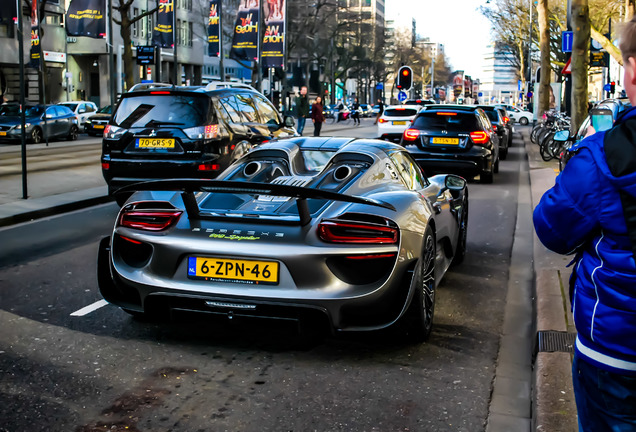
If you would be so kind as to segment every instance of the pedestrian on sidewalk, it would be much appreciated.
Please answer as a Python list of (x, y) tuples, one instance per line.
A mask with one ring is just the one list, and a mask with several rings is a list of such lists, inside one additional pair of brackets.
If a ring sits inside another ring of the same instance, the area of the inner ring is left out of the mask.
[(554, 186), (544, 194), (534, 212), (534, 223), (537, 235), (546, 247), (558, 253), (565, 254), (576, 252), (570, 283), (570, 296), (577, 335), (572, 371), (574, 392), (577, 406), (580, 431), (590, 432), (607, 431), (636, 431), (636, 76), (636, 16), (622, 28), (619, 45), (624, 60), (624, 87), (633, 107), (620, 115), (612, 129), (588, 136), (574, 148), (575, 154), (558, 177)]
[(300, 90), (300, 94), (295, 99), (295, 104), (297, 116), (297, 132), (302, 136), (306, 121), (306, 118), (310, 116), (310, 106), (307, 94), (308, 90), (306, 86), (302, 86)]
[(377, 125), (378, 122), (383, 113), (384, 109), (384, 105), (380, 97), (377, 100), (379, 108), (379, 111), (375, 120), (374, 125)]
[(351, 108), (352, 112), (352, 116), (355, 125), (360, 125), (360, 105), (358, 99), (359, 98), (355, 98)]
[(320, 136), (321, 127), (325, 120), (323, 113), (322, 98), (318, 96), (315, 102), (312, 106), (312, 112), (311, 114), (314, 125), (314, 136)]

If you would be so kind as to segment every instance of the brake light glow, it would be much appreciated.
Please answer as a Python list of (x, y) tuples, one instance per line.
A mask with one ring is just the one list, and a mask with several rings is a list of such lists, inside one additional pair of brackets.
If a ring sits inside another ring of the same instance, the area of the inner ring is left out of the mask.
[(398, 111), (402, 111), (407, 109), (405, 108), (400, 107), (398, 108), (394, 108), (394, 110)]
[(489, 139), (489, 136), (487, 132), (483, 131), (475, 131), (470, 133), (470, 137), (475, 144), (484, 144), (488, 143)]
[(204, 164), (199, 164), (197, 168), (199, 172), (200, 171), (216, 171), (220, 170), (220, 164), (214, 163), (202, 163)]
[(150, 94), (153, 95), (169, 95), (170, 93), (170, 91), (151, 91)]
[(505, 124), (509, 123), (510, 119), (509, 117), (505, 116), (503, 118)]
[(455, 116), (458, 114), (454, 112), (438, 112), (435, 114), (439, 115), (448, 116)]
[(383, 225), (335, 220), (325, 220), (318, 225), (318, 235), (320, 239), (326, 242), (333, 243), (365, 244), (395, 244), (398, 240), (398, 229)]
[(124, 227), (150, 231), (162, 231), (176, 224), (182, 214), (181, 210), (130, 210), (121, 212), (118, 222), (118, 225)]
[(386, 123), (389, 121), (383, 118), (381, 118), (377, 121), (379, 121), (379, 123)]
[(109, 170), (110, 166), (109, 162), (102, 162), (101, 165), (102, 169), (105, 170)]
[(418, 129), (406, 129), (404, 133), (404, 140), (409, 141), (414, 141), (419, 138), (420, 132)]

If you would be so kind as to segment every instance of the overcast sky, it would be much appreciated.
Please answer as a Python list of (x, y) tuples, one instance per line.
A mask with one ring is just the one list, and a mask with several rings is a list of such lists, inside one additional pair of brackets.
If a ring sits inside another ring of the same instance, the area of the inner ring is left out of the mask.
[(486, 0), (385, 0), (386, 20), (397, 16), (398, 21), (408, 23), (412, 17), (416, 19), (417, 32), (419, 36), (430, 38), (432, 42), (444, 43), (445, 52), (454, 70), (464, 70), (466, 74), (474, 78), (480, 78), (484, 53), (490, 41), (491, 24), (478, 10), (478, 7), (486, 4)]

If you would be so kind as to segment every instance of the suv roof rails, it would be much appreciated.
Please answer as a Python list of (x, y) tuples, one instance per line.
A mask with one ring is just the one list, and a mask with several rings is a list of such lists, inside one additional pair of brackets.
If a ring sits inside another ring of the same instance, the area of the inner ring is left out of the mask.
[(158, 83), (155, 82), (151, 83), (138, 83), (133, 85), (128, 91), (129, 92), (135, 91), (146, 90), (154, 88), (174, 87), (173, 84), (165, 83)]
[(208, 91), (221, 89), (232, 88), (239, 88), (252, 90), (256, 90), (250, 85), (238, 82), (222, 81), (213, 81), (205, 86), (205, 90)]

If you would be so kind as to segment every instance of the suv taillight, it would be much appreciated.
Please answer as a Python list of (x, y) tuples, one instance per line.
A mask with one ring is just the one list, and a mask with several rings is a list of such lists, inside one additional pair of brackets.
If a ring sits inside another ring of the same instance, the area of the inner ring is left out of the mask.
[(118, 226), (143, 230), (152, 231), (162, 231), (176, 224), (182, 214), (182, 210), (123, 210), (120, 215), (118, 222)]
[(334, 220), (325, 220), (318, 225), (318, 235), (321, 240), (331, 243), (374, 244), (395, 244), (398, 240), (398, 229), (389, 226), (358, 222)]
[(480, 145), (487, 144), (489, 141), (489, 136), (487, 132), (483, 131), (476, 131), (470, 133), (470, 137), (473, 142), (474, 143)]
[(418, 129), (414, 129), (410, 128), (405, 130), (404, 135), (404, 140), (407, 141), (415, 141), (418, 137), (419, 139), (420, 132)]
[(114, 126), (109, 124), (105, 128), (103, 137), (109, 139), (117, 139), (124, 135), (127, 131), (128, 130), (117, 126)]

